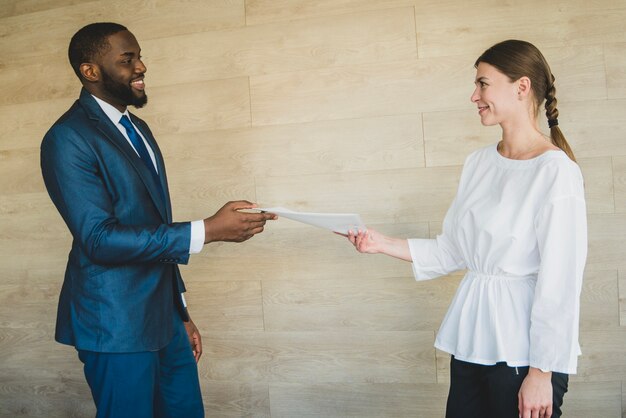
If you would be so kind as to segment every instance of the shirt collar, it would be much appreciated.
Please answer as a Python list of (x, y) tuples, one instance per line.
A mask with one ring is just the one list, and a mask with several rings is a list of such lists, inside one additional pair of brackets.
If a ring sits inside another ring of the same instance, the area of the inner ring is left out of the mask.
[(96, 101), (108, 118), (112, 121), (114, 125), (117, 125), (124, 114), (130, 118), (129, 113), (127, 109), (122, 113), (112, 105), (97, 97), (93, 95), (92, 96)]

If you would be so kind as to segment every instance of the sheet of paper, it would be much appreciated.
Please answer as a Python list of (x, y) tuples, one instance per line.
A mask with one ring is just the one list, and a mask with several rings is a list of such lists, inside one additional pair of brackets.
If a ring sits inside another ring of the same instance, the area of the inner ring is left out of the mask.
[(320, 213), (298, 212), (282, 207), (269, 207), (265, 208), (256, 208), (259, 210), (276, 214), (278, 216), (326, 229), (343, 234), (347, 234), (349, 230), (355, 231), (362, 230), (364, 231), (366, 228), (358, 214), (350, 213)]

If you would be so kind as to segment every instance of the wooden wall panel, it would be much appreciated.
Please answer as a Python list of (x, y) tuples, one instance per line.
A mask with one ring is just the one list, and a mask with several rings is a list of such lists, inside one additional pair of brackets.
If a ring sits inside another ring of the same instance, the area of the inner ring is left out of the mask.
[(624, 344), (626, 344), (626, 331), (623, 326), (617, 329), (595, 330), (586, 330), (581, 335), (581, 349), (583, 353), (579, 360), (579, 367), (578, 374), (572, 377), (571, 381), (600, 382), (619, 381), (626, 376), (626, 353), (624, 353)]
[(611, 157), (599, 157), (597, 158), (579, 158), (578, 162), (584, 178), (585, 184), (585, 196), (588, 214), (605, 213), (615, 213), (615, 205), (613, 197), (614, 189), (612, 164)]
[(137, 0), (130, 2), (125, 0), (101, 1), (92, 1), (74, 5), (66, 5), (68, 0), (62, 0), (59, 4), (63, 6), (21, 15), (4, 18), (0, 27), (0, 50), (4, 51), (0, 59), (0, 64), (9, 65), (32, 63), (39, 60), (41, 56), (52, 55), (66, 57), (69, 40), (77, 30), (89, 23), (103, 21), (117, 22), (131, 28), (133, 33), (141, 40), (243, 26), (245, 21), (243, 0), (222, 0), (218, 1), (186, 0), (183, 8), (180, 3), (167, 0)]
[(39, 102), (33, 102), (0, 106), (0, 125), (2, 128), (2, 136), (0, 136), (0, 150), (4, 151), (39, 148), (41, 142), (44, 135), (50, 127), (72, 104), (78, 95), (80, 88), (74, 83), (73, 92), (73, 97), (69, 98), (48, 100)]
[(94, 0), (3, 0), (2, 7), (0, 10), (0, 18), (20, 15), (52, 9), (60, 7), (75, 5), (92, 1)]
[(29, 148), (27, 149), (21, 149), (0, 151), (0, 192), (4, 195), (22, 193), (30, 193), (45, 192), (44, 184), (41, 176), (39, 148)]
[(577, 158), (620, 155), (626, 155), (626, 147), (624, 127), (626, 123), (626, 100), (620, 99), (613, 100), (595, 100), (580, 102), (559, 102), (558, 106), (559, 112), (559, 123), (565, 136), (575, 151)]
[[(488, 0), (483, 0), (472, 3), (472, 7), (463, 8), (463, 13), (459, 13), (459, 3), (454, 0), (435, 2), (424, 0), (417, 0), (415, 9), (418, 38), (419, 57), (456, 55), (472, 52), (477, 56), (485, 49), (484, 45), (490, 45), (506, 39), (523, 39), (531, 42), (541, 48), (556, 46), (560, 47), (572, 45), (597, 45), (606, 42), (624, 41), (623, 21), (626, 17), (626, 8), (620, 0), (598, 3), (581, 0), (571, 1), (558, 1), (547, 3), (540, 0), (531, 0), (522, 4)], [(442, 26), (441, 21), (447, 22)]]
[(607, 79), (608, 99), (622, 99), (626, 98), (626, 42), (622, 43), (609, 43), (604, 46), (605, 54), (605, 62)]
[(136, 112), (149, 123), (153, 131), (167, 133), (191, 132), (209, 129), (224, 129), (247, 126), (250, 124), (250, 103), (248, 89), (248, 80), (244, 78), (236, 78), (195, 83), (186, 83), (157, 87), (150, 89), (150, 81), (148, 73), (146, 79), (150, 105)]
[(624, 254), (626, 254), (626, 244), (623, 239), (626, 233), (626, 214), (614, 214), (588, 215), (589, 251), (588, 253), (587, 264), (600, 266), (606, 269), (625, 267), (626, 263), (624, 259)]
[(267, 281), (263, 286), (265, 325), (267, 331), (290, 331), (307, 330), (320, 331), (343, 330), (348, 333), (359, 329), (398, 331), (429, 330), (437, 329), (441, 322), (458, 284), (458, 280), (438, 280), (416, 283), (412, 276), (380, 280), (346, 279), (339, 281)]
[[(73, 103), (81, 88), (66, 59), (68, 40), (77, 29), (93, 21), (120, 21), (138, 37), (148, 69), (146, 80), (149, 105), (133, 112), (148, 121), (165, 156), (176, 222), (213, 215), (226, 201), (243, 199), (305, 211), (359, 212), (368, 226), (391, 236), (434, 238), (455, 193), (463, 161), (471, 151), (497, 141), (501, 130), (482, 126), (470, 100), (475, 74), (472, 63), (487, 46), (510, 37), (532, 40), (543, 50), (555, 74), (560, 124), (578, 158), (585, 179), (589, 227), (589, 254), (581, 299), (581, 341), (583, 353), (565, 399), (565, 417), (617, 417), (626, 414), (626, 245), (626, 76), (624, 59), (626, 6), (623, 0), (574, 0), (510, 2), (479, 0), (470, 7), (458, 0), (214, 0), (113, 0), (5, 0), (0, 9), (0, 286), (0, 417), (90, 417), (96, 413), (74, 349), (53, 342), (56, 305), (72, 238), (45, 192), (39, 169), (39, 144), (48, 127)], [(464, 272), (427, 282), (414, 282), (410, 263), (386, 257), (358, 254), (344, 237), (286, 219), (269, 222), (264, 233), (243, 244), (212, 243), (182, 267), (190, 311), (203, 335), (205, 352), (199, 366), (206, 414), (212, 417), (441, 417), (444, 412), (449, 380), (449, 355), (433, 348), (435, 333)], [(539, 128), (548, 131), (542, 115)]]
[(194, 322), (200, 325), (203, 331), (264, 331), (264, 322), (261, 281), (214, 281), (198, 280), (192, 282), (193, 292), (188, 293), (186, 299), (189, 306), (194, 308), (190, 309)]
[(615, 194), (615, 211), (619, 213), (626, 213), (626, 155), (614, 156), (612, 161), (613, 175)]
[[(367, 117), (395, 114), (417, 113), (430, 109), (469, 108), (469, 94), (473, 72), (470, 66), (464, 66), (468, 61), (467, 57), (446, 57), (441, 59), (408, 61), (357, 66), (338, 69), (328, 69), (251, 77), (252, 124), (257, 125), (301, 122), (315, 120)], [(442, 84), (449, 88), (441, 89)]]
[(408, 0), (318, 0), (314, 2), (307, 0), (246, 0), (246, 21), (248, 25), (252, 25), (271, 22), (301, 20), (316, 17), (349, 14), (355, 11), (372, 10), (384, 10), (390, 8), (396, 8), (410, 6), (414, 6), (414, 1)]
[(619, 269), (619, 278), (618, 282), (619, 290), (619, 322), (622, 327), (626, 326), (626, 269)]
[[(203, 173), (200, 177), (208, 179), (230, 173), (257, 177), (281, 177), (285, 176), (363, 171), (366, 166), (368, 170), (402, 169), (424, 166), (424, 155), (420, 115), (395, 115), (378, 118), (354, 119), (256, 127), (240, 129), (161, 135), (159, 144), (169, 166), (183, 167), (191, 173)], [(206, 160), (210, 155), (210, 165)]]
[(211, 417), (232, 418), (243, 417), (270, 418), (270, 401), (268, 385), (261, 383), (247, 383), (206, 381), (201, 387), (205, 409)]
[(384, 61), (393, 61), (417, 57), (413, 8), (404, 8), (344, 15), (307, 21), (255, 26), (237, 29), (196, 33), (191, 35), (154, 39), (143, 43), (143, 51), (150, 60), (156, 86), (181, 83), (180, 63), (185, 62), (184, 81), (219, 79), (249, 75), (271, 74)]
[[(431, 169), (415, 169), (389, 170), (374, 172), (329, 174), (310, 176), (295, 176), (279, 178), (259, 178), (256, 183), (258, 200), (275, 205), (280, 204), (298, 211), (313, 207), (322, 212), (348, 212), (359, 211), (365, 223), (404, 222), (422, 222), (431, 219), (442, 219), (454, 196), (460, 174), (459, 167), (439, 167)], [(336, 199), (335, 196), (344, 196), (344, 199)]]
[(608, 417), (617, 418), (622, 417), (620, 401), (621, 393), (620, 382), (611, 381), (613, 382), (584, 383), (574, 382), (569, 385), (568, 392), (564, 398), (564, 404), (562, 409), (563, 417), (583, 418), (594, 417)]
[(203, 340), (205, 361), (199, 363), (199, 373), (206, 379), (219, 381), (258, 382), (329, 383), (427, 383), (435, 381), (433, 335), (431, 331), (398, 332), (394, 331), (355, 331), (348, 334), (341, 331), (311, 332), (253, 332), (241, 333), (220, 331), (205, 333)]
[(270, 389), (272, 417), (286, 418), (291, 417), (357, 417), (372, 418), (383, 417), (406, 418), (419, 416), (430, 417), (444, 416), (444, 406), (447, 395), (447, 387), (443, 385), (429, 384), (388, 384), (364, 383), (360, 384), (301, 385), (271, 384)]

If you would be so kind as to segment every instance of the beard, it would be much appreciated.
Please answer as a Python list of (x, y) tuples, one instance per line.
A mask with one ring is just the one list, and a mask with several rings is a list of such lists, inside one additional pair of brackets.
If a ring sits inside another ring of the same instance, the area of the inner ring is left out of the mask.
[(114, 97), (126, 106), (132, 105), (136, 108), (141, 108), (147, 103), (148, 99), (147, 95), (145, 93), (140, 96), (135, 95), (131, 86), (129, 85), (117, 82), (113, 80), (105, 70), (101, 70), (103, 85), (104, 90), (112, 97)]

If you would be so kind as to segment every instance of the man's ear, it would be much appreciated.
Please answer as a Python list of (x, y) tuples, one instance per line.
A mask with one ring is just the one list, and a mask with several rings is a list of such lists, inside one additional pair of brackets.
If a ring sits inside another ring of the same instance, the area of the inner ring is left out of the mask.
[(524, 97), (529, 95), (531, 91), (531, 81), (528, 77), (524, 76), (518, 80), (518, 95), (520, 99)]
[(100, 70), (97, 64), (91, 63), (82, 63), (79, 68), (80, 73), (85, 80), (91, 82), (97, 82), (101, 80)]

